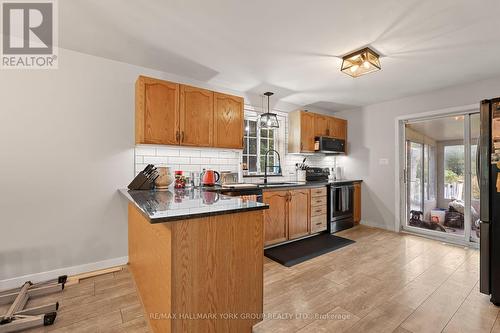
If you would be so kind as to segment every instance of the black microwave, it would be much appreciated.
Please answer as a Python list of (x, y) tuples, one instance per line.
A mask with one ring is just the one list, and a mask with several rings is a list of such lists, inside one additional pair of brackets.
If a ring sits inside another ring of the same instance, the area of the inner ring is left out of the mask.
[(346, 150), (346, 145), (345, 140), (329, 137), (315, 137), (315, 152), (323, 153), (328, 154), (345, 154)]

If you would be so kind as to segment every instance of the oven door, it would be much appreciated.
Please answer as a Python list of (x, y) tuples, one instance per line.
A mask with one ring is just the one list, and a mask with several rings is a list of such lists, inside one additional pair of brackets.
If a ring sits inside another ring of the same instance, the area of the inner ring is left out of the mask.
[(329, 209), (330, 213), (330, 221), (333, 222), (340, 220), (352, 218), (353, 216), (354, 185), (343, 185), (341, 186), (330, 186), (330, 205)]

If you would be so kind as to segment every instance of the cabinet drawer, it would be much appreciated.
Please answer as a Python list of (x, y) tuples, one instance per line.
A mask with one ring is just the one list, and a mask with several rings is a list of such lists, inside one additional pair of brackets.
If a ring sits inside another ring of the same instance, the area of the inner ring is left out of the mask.
[(311, 220), (311, 233), (313, 233), (323, 231), (327, 229), (327, 218), (325, 213), (324, 215), (320, 215), (312, 217)]
[(311, 215), (312, 217), (321, 215), (325, 215), (326, 217), (327, 209), (326, 205), (322, 205), (324, 206), (311, 207)]
[(320, 206), (326, 206), (327, 201), (327, 197), (326, 196), (323, 196), (319, 197), (312, 197), (311, 200), (311, 205), (313, 209)]
[(311, 195), (312, 197), (325, 196), (327, 195), (326, 188), (327, 187), (322, 187), (320, 188), (315, 188), (311, 189)]

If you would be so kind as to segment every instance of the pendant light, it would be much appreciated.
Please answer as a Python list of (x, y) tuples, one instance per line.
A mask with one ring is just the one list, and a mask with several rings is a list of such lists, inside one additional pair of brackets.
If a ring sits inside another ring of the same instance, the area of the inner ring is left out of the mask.
[(264, 95), (267, 96), (268, 101), (268, 105), (267, 112), (262, 114), (260, 117), (260, 119), (259, 123), (261, 128), (279, 128), (279, 124), (276, 113), (271, 113), (270, 110), (270, 97), (275, 93), (269, 92), (264, 93)]

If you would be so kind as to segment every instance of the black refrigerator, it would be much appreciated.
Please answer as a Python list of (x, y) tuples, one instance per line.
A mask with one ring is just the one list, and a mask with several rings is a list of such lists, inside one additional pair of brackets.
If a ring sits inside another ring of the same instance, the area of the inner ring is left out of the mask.
[(478, 152), (478, 162), (480, 190), (480, 291), (485, 294), (491, 295), (491, 302), (496, 305), (500, 305), (500, 172), (500, 98), (481, 101), (481, 131)]

